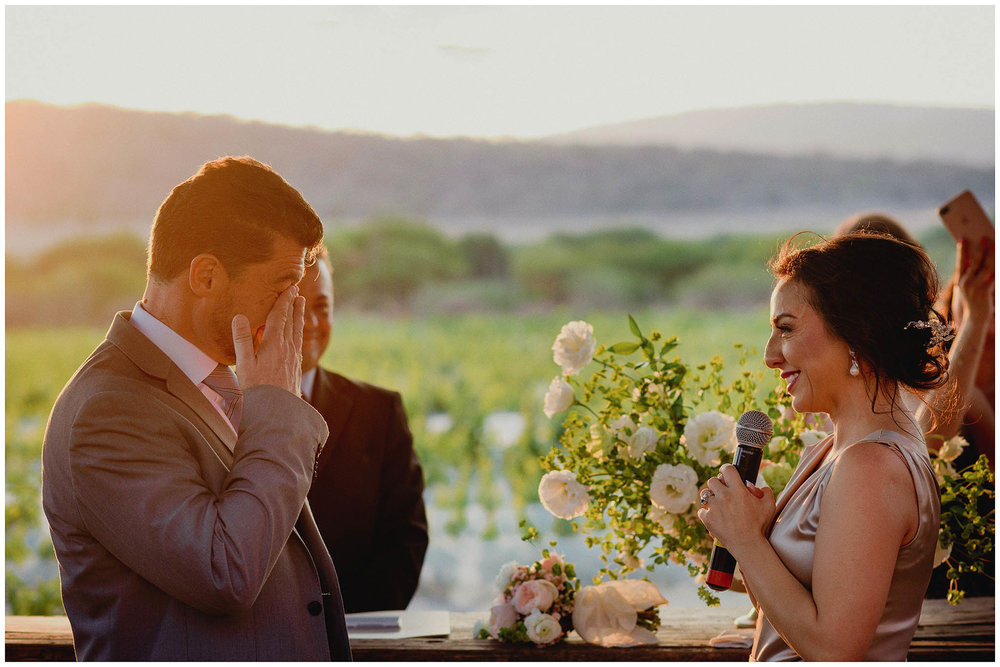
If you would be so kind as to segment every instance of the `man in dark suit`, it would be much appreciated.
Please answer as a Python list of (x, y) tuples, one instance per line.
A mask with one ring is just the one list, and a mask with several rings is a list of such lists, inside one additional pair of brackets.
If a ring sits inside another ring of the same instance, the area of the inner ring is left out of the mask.
[(249, 158), (224, 158), (206, 164), (162, 202), (152, 226), (146, 291), (133, 310), (117, 313), (106, 339), (69, 381), (54, 406), (43, 442), (42, 499), (59, 565), (63, 599), (79, 660), (205, 660), (252, 661), (351, 659), (336, 571), (305, 501), (319, 453), (328, 433), (324, 419), (298, 395), (304, 303), (296, 287), (322, 238), (322, 223), (300, 194), (269, 167)]
[(330, 433), (318, 462), (317, 475), (308, 496), (321, 533), (334, 560), (340, 579), (345, 607), (348, 612), (405, 609), (416, 589), (428, 541), (426, 515), (422, 497), (423, 477), (399, 393), (347, 378), (317, 366), (329, 343), (333, 317), (333, 293), (332, 270), (323, 249), (317, 262), (308, 268), (299, 288), (306, 301), (303, 347), (303, 395), (326, 419)]

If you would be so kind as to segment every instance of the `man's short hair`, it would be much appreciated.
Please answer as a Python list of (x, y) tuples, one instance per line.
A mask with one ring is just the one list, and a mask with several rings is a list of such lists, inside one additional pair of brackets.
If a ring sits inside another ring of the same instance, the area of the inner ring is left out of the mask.
[(300, 193), (270, 167), (249, 157), (229, 156), (205, 163), (195, 175), (175, 187), (159, 207), (153, 223), (148, 249), (147, 273), (149, 277), (169, 281), (186, 271), (194, 257), (203, 253), (213, 254), (231, 277), (236, 278), (247, 266), (266, 261), (272, 256), (275, 237), (281, 237), (301, 243), (310, 261), (322, 241), (323, 229), (321, 220)]
[(325, 244), (318, 246), (314, 255), (316, 261), (325, 263), (331, 271), (332, 274), (333, 268), (332, 261), (330, 257), (329, 251)]

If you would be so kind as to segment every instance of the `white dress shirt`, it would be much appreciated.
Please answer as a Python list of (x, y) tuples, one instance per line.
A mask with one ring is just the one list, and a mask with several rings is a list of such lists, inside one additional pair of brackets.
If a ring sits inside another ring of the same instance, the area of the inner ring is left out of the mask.
[(303, 373), (301, 377), (300, 389), (303, 396), (307, 401), (311, 401), (315, 379), (317, 372), (317, 368), (313, 367), (312, 369)]
[[(219, 365), (195, 345), (181, 336), (142, 307), (141, 302), (137, 302), (132, 312), (130, 322), (134, 326), (166, 355), (191, 380), (222, 415), (226, 417), (222, 397), (202, 381)], [(227, 417), (226, 422), (232, 426)]]

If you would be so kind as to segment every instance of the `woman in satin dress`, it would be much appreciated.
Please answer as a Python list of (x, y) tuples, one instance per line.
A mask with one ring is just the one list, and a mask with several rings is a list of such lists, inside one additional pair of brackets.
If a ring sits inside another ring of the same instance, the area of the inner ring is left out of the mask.
[(796, 412), (828, 413), (834, 426), (833, 435), (803, 451), (798, 467), (776, 503), (770, 489), (745, 485), (733, 465), (726, 465), (706, 486), (699, 515), (709, 530), (735, 557), (759, 616), (750, 660), (905, 660), (932, 569), (940, 516), (938, 490), (919, 423), (900, 392), (924, 393), (944, 383), (948, 361), (941, 345), (948, 330), (932, 310), (938, 288), (935, 268), (924, 251), (886, 236), (851, 234), (797, 249), (790, 238), (770, 265), (777, 282), (771, 297), (771, 333), (765, 352), (765, 364), (780, 371)]

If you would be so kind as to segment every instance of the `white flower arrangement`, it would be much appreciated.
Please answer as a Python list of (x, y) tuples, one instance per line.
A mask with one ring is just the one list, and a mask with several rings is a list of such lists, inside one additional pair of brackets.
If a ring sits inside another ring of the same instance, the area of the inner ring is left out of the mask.
[[(692, 577), (705, 573), (713, 541), (696, 516), (699, 490), (720, 465), (731, 461), (735, 442), (735, 417), (756, 403), (757, 384), (764, 372), (744, 372), (728, 386), (722, 382), (722, 361), (717, 357), (694, 369), (672, 357), (677, 338), (664, 339), (657, 331), (645, 337), (631, 316), (628, 323), (637, 340), (599, 347), (591, 325), (577, 320), (564, 326), (553, 344), (553, 360), (562, 367), (562, 376), (552, 380), (543, 410), (548, 417), (563, 413), (561, 440), (541, 462), (546, 472), (539, 486), (539, 499), (549, 512), (560, 519), (576, 519), (575, 526), (587, 534), (586, 544), (599, 552), (603, 566), (598, 577), (617, 581), (634, 571), (674, 562), (685, 565)], [(774, 479), (797, 463), (797, 448), (803, 446), (795, 432), (805, 430), (804, 421), (775, 424), (781, 438), (766, 449), (764, 456), (776, 465)], [(774, 390), (762, 399), (771, 417), (778, 420), (784, 403)], [(698, 593), (709, 603), (718, 601), (705, 586)], [(597, 367), (588, 375), (583, 372), (587, 366)], [(644, 549), (653, 546), (651, 557)], [(742, 367), (746, 357), (740, 349)]]
[[(554, 361), (562, 367), (562, 375), (553, 381), (544, 404), (547, 417), (563, 413), (561, 439), (541, 461), (546, 472), (538, 489), (543, 506), (558, 519), (576, 519), (573, 527), (587, 534), (586, 544), (598, 551), (603, 564), (595, 583), (604, 578), (615, 581), (638, 569), (674, 563), (685, 566), (696, 581), (705, 574), (713, 542), (697, 515), (697, 492), (733, 455), (735, 418), (751, 407), (764, 410), (773, 421), (775, 435), (765, 448), (757, 483), (770, 486), (777, 497), (789, 482), (802, 450), (829, 437), (826, 432), (806, 427), (805, 417), (784, 418), (789, 399), (776, 383), (768, 393), (757, 391), (764, 372), (746, 370), (747, 354), (738, 343), (739, 373), (734, 381), (723, 383), (723, 361), (717, 356), (705, 364), (690, 366), (671, 355), (678, 344), (676, 337), (666, 339), (656, 330), (645, 336), (630, 315), (629, 326), (636, 339), (599, 347), (592, 325), (578, 320), (564, 326), (552, 347)], [(938, 558), (949, 564), (949, 601), (957, 603), (963, 595), (958, 582), (962, 573), (984, 573), (984, 562), (992, 559), (995, 521), (992, 512), (981, 515), (977, 503), (993, 498), (993, 474), (984, 455), (971, 467), (956, 471), (954, 462), (969, 443), (956, 436), (930, 455), (941, 493), (942, 508)], [(710, 605), (719, 600), (703, 585), (698, 594)], [(639, 556), (653, 549), (645, 564)], [(597, 367), (588, 375), (581, 374), (587, 366)]]

